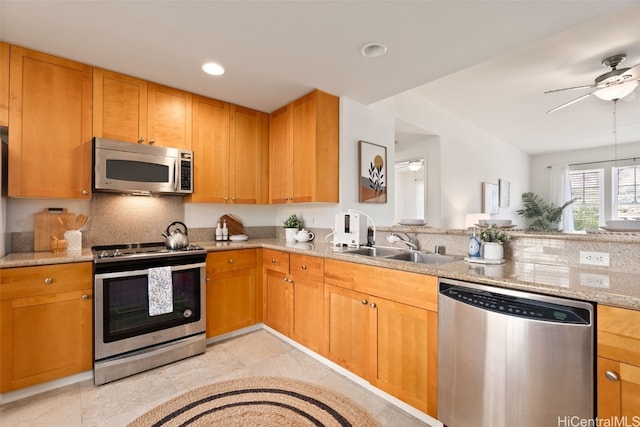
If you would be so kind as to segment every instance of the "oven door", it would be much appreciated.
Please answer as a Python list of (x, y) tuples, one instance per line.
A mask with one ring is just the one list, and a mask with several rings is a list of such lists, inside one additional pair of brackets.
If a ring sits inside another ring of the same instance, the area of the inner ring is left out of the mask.
[(148, 291), (149, 279), (149, 269), (100, 273), (95, 275), (95, 361), (109, 357), (205, 332), (206, 324), (204, 305), (205, 295), (205, 262), (195, 264), (177, 265), (171, 266), (173, 307), (173, 311), (166, 314), (150, 315)]

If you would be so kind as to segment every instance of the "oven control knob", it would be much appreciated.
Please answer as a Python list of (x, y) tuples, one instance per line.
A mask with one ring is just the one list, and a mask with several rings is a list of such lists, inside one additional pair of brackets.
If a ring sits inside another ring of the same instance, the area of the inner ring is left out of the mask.
[(113, 253), (113, 257), (115, 257), (122, 256), (122, 252), (118, 249), (114, 249), (116, 250)]
[(183, 313), (183, 317), (187, 318), (191, 317), (193, 313), (191, 309), (186, 309)]
[(99, 258), (105, 258), (109, 256), (107, 251), (105, 250), (104, 250), (100, 253)]

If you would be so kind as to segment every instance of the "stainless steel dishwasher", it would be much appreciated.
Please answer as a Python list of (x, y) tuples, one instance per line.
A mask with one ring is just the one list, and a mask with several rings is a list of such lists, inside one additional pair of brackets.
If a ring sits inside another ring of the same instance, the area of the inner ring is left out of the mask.
[(594, 335), (594, 306), (590, 303), (511, 290), (440, 278), (439, 289), (438, 338), (438, 419), (448, 427), (554, 427), (568, 424), (569, 420), (590, 420), (595, 418)]

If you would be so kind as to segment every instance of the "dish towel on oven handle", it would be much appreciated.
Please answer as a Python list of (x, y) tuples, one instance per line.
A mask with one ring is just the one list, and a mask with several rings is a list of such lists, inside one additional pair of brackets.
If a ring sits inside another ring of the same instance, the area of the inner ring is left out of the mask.
[(153, 316), (171, 313), (173, 312), (173, 298), (172, 277), (171, 266), (164, 267), (150, 268), (148, 270), (148, 287), (149, 309), (149, 316)]

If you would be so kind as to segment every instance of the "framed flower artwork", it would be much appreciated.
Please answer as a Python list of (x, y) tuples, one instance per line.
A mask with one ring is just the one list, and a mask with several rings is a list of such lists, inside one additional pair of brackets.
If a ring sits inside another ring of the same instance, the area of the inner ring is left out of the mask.
[(387, 198), (386, 147), (363, 141), (359, 141), (359, 201), (363, 203), (387, 203)]

